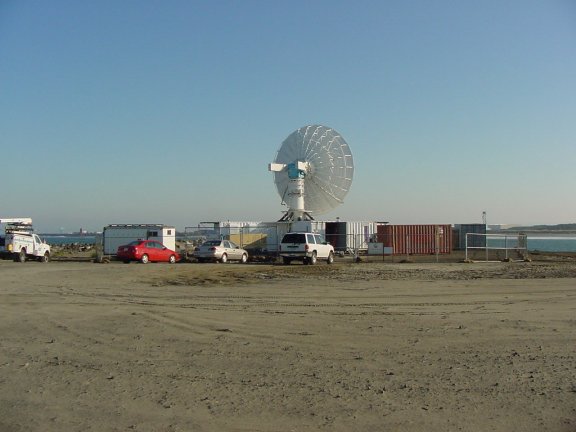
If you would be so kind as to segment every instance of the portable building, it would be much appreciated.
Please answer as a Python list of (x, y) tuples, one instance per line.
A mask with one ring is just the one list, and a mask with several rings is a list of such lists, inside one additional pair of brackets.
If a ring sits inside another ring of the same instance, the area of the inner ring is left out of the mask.
[(393, 255), (410, 254), (420, 255), (440, 253), (441, 254), (449, 254), (452, 249), (452, 226), (449, 224), (435, 225), (430, 224), (428, 225), (378, 225), (377, 230), (377, 241), (391, 249)]
[(119, 246), (129, 243), (136, 240), (156, 240), (160, 242), (169, 249), (175, 250), (176, 246), (176, 231), (175, 227), (161, 224), (112, 224), (105, 227), (102, 232), (103, 252), (106, 255), (115, 255)]

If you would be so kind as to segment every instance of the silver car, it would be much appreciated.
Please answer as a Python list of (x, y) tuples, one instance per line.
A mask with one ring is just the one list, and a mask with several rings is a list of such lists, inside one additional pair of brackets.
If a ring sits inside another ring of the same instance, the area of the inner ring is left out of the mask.
[(193, 255), (199, 262), (205, 262), (209, 261), (225, 263), (229, 261), (238, 261), (245, 264), (248, 260), (248, 252), (241, 248), (231, 241), (227, 240), (208, 240), (198, 247), (195, 248)]

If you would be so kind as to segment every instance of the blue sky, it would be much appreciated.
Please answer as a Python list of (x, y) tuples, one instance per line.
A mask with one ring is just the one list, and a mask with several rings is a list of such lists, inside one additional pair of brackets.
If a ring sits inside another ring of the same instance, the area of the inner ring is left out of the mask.
[(274, 221), (284, 211), (267, 168), (284, 138), (303, 125), (322, 124), (334, 128), (347, 140), (355, 159), (355, 178), (343, 205), (318, 219), (375, 220), (396, 223), (479, 223), (485, 210), (489, 223), (539, 224), (576, 222), (576, 2), (571, 0), (397, 1), (152, 1), (0, 0), (0, 146), (2, 154), (0, 217), (31, 216), (40, 230), (98, 230), (110, 223), (166, 223), (181, 228), (212, 220)]

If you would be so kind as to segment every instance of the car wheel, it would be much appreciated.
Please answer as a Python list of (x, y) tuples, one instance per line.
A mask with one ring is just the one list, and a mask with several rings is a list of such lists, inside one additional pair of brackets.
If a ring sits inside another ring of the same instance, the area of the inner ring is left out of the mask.
[(26, 260), (26, 251), (23, 247), (17, 256), (17, 261), (21, 263), (24, 263)]
[(226, 263), (228, 261), (227, 254), (225, 253), (221, 256), (220, 261), (222, 263)]
[(241, 263), (243, 264), (247, 263), (248, 259), (248, 258), (247, 254), (243, 254), (241, 258)]
[(308, 258), (308, 263), (311, 265), (315, 265), (317, 261), (317, 257), (316, 252), (313, 252), (311, 257)]
[(331, 265), (334, 261), (334, 255), (331, 251), (327, 259), (327, 264)]
[(174, 264), (176, 262), (176, 258), (175, 255), (171, 255), (169, 258), (169, 262), (170, 264)]
[(286, 257), (283, 257), (283, 264), (286, 265), (290, 265), (291, 263), (291, 259)]
[(49, 252), (46, 252), (43, 256), (39, 258), (39, 261), (45, 263), (49, 262), (50, 258)]
[(141, 260), (140, 258), (141, 263), (146, 264), (149, 262), (149, 258), (147, 254), (143, 254), (145, 255), (142, 255)]

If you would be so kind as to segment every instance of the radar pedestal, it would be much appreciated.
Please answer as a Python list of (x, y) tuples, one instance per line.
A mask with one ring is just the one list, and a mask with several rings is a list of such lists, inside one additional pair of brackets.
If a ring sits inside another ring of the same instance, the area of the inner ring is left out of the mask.
[(313, 220), (312, 216), (305, 210), (305, 178), (310, 168), (310, 163), (299, 161), (287, 164), (283, 164), (273, 163), (269, 164), (269, 171), (278, 172), (286, 170), (288, 177), (288, 182), (284, 199), (289, 209), (279, 221), (304, 220)]

